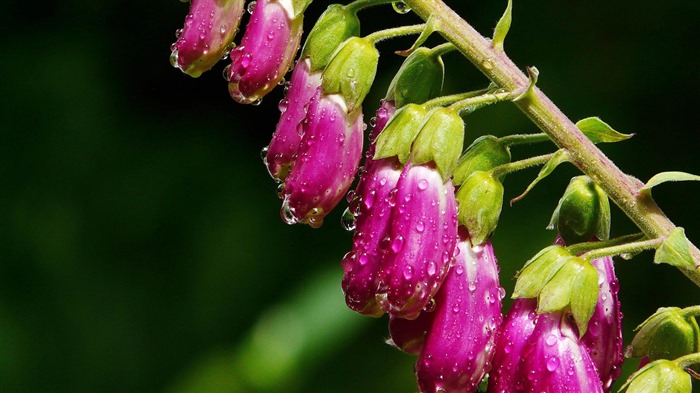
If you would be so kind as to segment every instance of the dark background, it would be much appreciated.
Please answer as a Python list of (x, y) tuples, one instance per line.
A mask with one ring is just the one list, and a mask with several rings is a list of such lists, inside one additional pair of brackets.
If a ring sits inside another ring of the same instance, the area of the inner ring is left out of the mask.
[[(237, 106), (228, 96), (221, 72), (225, 62), (196, 80), (169, 66), (169, 47), (189, 8), (179, 1), (69, 1), (6, 3), (0, 17), (5, 32), (1, 53), (0, 180), (0, 391), (14, 392), (415, 392), (411, 358), (383, 344), (387, 319), (366, 319), (346, 310), (340, 288), (340, 259), (350, 246), (350, 235), (339, 226), (340, 209), (328, 217), (322, 229), (285, 225), (278, 217), (279, 200), (258, 154), (273, 132), (281, 91), (275, 91), (258, 107)], [(697, 16), (700, 2), (639, 0), (635, 2), (541, 0), (515, 3), (513, 27), (506, 41), (506, 50), (519, 66), (537, 65), (541, 73), (539, 86), (574, 120), (597, 114), (619, 131), (637, 134), (631, 141), (601, 147), (623, 170), (645, 181), (659, 171), (678, 170), (699, 173), (697, 107), (700, 88)], [(574, 170), (566, 164), (514, 207), (505, 207), (494, 242), (502, 270), (502, 284), (511, 295), (514, 272), (531, 256), (552, 241), (554, 234), (543, 229)], [(631, 342), (631, 330), (659, 306), (687, 306), (698, 302), (700, 291), (673, 267), (652, 265), (650, 252), (617, 263), (625, 321), (625, 344)], [(666, 212), (696, 243), (700, 241), (698, 183), (673, 183), (656, 188), (653, 195)], [(485, 133), (501, 134), (537, 131), (511, 104), (500, 104), (467, 117), (467, 141)], [(409, 46), (408, 40), (381, 43), (380, 76), (365, 103), (366, 119), (371, 117), (401, 60), (391, 52)], [(449, 2), (483, 34), (490, 35), (506, 1), (456, 2)], [(488, 82), (457, 54), (447, 55), (446, 93), (482, 87)], [(385, 6), (363, 12), (363, 33), (417, 20), (414, 14), (400, 16)], [(533, 169), (507, 178), (506, 200), (518, 195), (537, 173)], [(635, 230), (617, 209), (613, 211), (613, 236), (630, 233)], [(515, 159), (547, 152), (551, 145), (514, 148)], [(326, 5), (320, 0), (310, 6), (305, 24), (307, 30)], [(630, 361), (626, 373), (637, 366)]]

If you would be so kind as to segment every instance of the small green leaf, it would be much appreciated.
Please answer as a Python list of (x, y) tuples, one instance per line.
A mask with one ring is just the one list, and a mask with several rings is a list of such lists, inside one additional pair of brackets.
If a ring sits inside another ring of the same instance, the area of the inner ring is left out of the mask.
[(495, 28), (492, 43), (493, 48), (499, 51), (504, 51), (504, 41), (510, 28), (512, 20), (512, 0), (508, 0), (508, 4), (506, 9), (504, 13), (498, 22)]
[(577, 122), (576, 125), (582, 133), (594, 143), (607, 143), (623, 141), (631, 138), (635, 134), (624, 134), (617, 131), (597, 117), (588, 117)]
[(559, 311), (564, 309), (570, 304), (571, 298), (572, 286), (581, 269), (576, 263), (572, 263), (573, 257), (567, 260), (550, 280), (543, 287), (538, 297), (537, 313), (542, 313)]
[(697, 268), (698, 264), (693, 259), (690, 253), (690, 244), (684, 233), (684, 229), (680, 227), (675, 227), (661, 245), (656, 251), (654, 258), (654, 263), (664, 263), (683, 268), (692, 270)]
[(420, 130), (426, 115), (426, 111), (422, 106), (415, 104), (408, 104), (397, 111), (390, 119), (384, 129), (376, 139), (376, 148), (374, 160), (396, 156), (403, 165), (407, 162), (410, 152), (411, 146)]
[(569, 161), (569, 156), (568, 151), (564, 149), (561, 149), (554, 153), (554, 154), (550, 160), (543, 166), (538, 175), (536, 179), (534, 179), (522, 194), (510, 200), (510, 204), (511, 206), (516, 202), (521, 200), (542, 180), (552, 173), (556, 167), (562, 163)]
[(675, 171), (671, 171), (669, 172), (663, 172), (658, 174), (654, 176), (642, 187), (640, 191), (646, 191), (662, 183), (668, 182), (685, 181), (700, 181), (700, 176), (695, 175), (683, 172)]
[(528, 262), (519, 274), (512, 297), (513, 298), (533, 298), (538, 296), (547, 282), (562, 268), (568, 259), (573, 257), (564, 247), (557, 245), (546, 247)]
[(413, 163), (418, 164), (434, 161), (443, 179), (447, 179), (451, 177), (460, 155), (463, 148), (464, 136), (464, 123), (461, 117), (454, 111), (448, 108), (438, 107), (428, 112), (426, 119), (414, 141), (411, 152), (411, 158)]
[(578, 274), (571, 289), (571, 310), (579, 331), (579, 337), (582, 337), (586, 332), (589, 320), (592, 316), (596, 306), (599, 292), (598, 279), (598, 270), (586, 261), (583, 269)]
[(530, 67), (527, 67), (526, 70), (528, 74), (529, 83), (525, 91), (523, 91), (520, 95), (513, 99), (514, 102), (522, 100), (527, 98), (530, 99), (534, 98), (535, 93), (534, 92), (534, 87), (535, 87), (539, 77), (539, 70), (534, 66)]

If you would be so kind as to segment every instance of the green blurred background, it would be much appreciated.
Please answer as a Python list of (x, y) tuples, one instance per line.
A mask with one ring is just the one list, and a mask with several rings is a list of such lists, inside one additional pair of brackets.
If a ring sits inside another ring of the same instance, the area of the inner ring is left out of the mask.
[[(169, 66), (169, 49), (189, 7), (177, 1), (64, 1), (56, 2), (10, 2), (0, 15), (4, 27), (0, 159), (0, 386), (1, 392), (416, 392), (411, 358), (385, 345), (387, 319), (367, 319), (346, 311), (340, 286), (340, 259), (349, 248), (351, 235), (339, 226), (340, 209), (329, 216), (321, 230), (283, 224), (278, 215), (279, 199), (258, 154), (273, 133), (281, 91), (275, 91), (257, 108), (233, 104), (220, 73), (225, 64), (194, 80)], [(539, 0), (515, 3), (514, 24), (506, 43), (506, 50), (520, 66), (536, 65), (541, 73), (539, 86), (574, 120), (597, 114), (619, 131), (637, 134), (631, 141), (602, 147), (623, 170), (645, 181), (659, 171), (675, 170), (699, 173), (697, 112), (700, 87), (697, 19), (700, 2), (642, 0), (633, 2)], [(503, 286), (512, 293), (514, 271), (555, 236), (544, 228), (574, 169), (565, 165), (514, 207), (505, 207), (494, 242), (501, 266)], [(672, 267), (652, 265), (650, 252), (617, 264), (628, 344), (632, 329), (658, 307), (697, 305), (700, 292)], [(700, 184), (676, 183), (654, 189), (654, 196), (665, 211), (696, 243), (700, 242)], [(535, 132), (534, 127), (510, 104), (500, 104), (467, 117), (468, 142), (485, 133)], [(410, 40), (381, 43), (380, 75), (364, 109), (369, 120), (401, 60), (391, 51), (409, 46)], [(455, 2), (449, 2), (483, 34), (489, 35), (506, 1)], [(487, 82), (464, 60), (453, 53), (447, 56), (446, 92), (484, 87)], [(363, 32), (416, 21), (414, 14), (400, 16), (385, 6), (363, 12)], [(507, 178), (506, 199), (519, 194), (537, 173), (532, 170)], [(613, 215), (613, 235), (622, 235), (635, 230), (616, 209)], [(550, 151), (552, 146), (514, 148), (515, 159)], [(310, 6), (305, 24), (307, 31), (327, 3), (318, 1)]]

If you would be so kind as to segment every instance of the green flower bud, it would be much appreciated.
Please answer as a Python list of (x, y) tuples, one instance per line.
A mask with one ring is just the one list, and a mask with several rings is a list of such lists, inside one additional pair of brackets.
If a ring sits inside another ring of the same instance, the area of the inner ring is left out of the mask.
[(311, 63), (310, 72), (313, 72), (324, 69), (328, 64), (333, 54), (344, 41), (353, 36), (358, 36), (360, 32), (360, 22), (356, 14), (347, 10), (344, 6), (337, 4), (331, 4), (319, 18), (309, 33), (302, 50), (301, 58), (309, 57)]
[(493, 177), (488, 172), (478, 171), (470, 175), (461, 186), (456, 195), (460, 207), (458, 215), (459, 224), (465, 226), (469, 232), (472, 244), (477, 245), (482, 243), (486, 240), (496, 228), (502, 207), (504, 189), (502, 183)]
[(653, 315), (637, 327), (638, 331), (626, 353), (627, 357), (638, 357), (648, 356), (650, 360), (667, 359), (675, 359), (691, 353), (700, 352), (700, 331), (696, 320), (691, 316), (686, 316), (680, 308), (661, 308)]
[(635, 373), (630, 379), (620, 390), (627, 388), (627, 393), (655, 393), (659, 392), (678, 393), (689, 393), (692, 389), (692, 383), (690, 375), (672, 361), (666, 360), (658, 360), (647, 365)]
[(427, 115), (427, 118), (413, 144), (411, 155), (413, 164), (420, 164), (432, 161), (436, 164), (438, 170), (444, 179), (451, 177), (462, 150), (464, 138), (464, 123), (461, 117), (454, 111), (447, 108), (440, 107), (431, 110)]
[(322, 81), (323, 92), (328, 95), (339, 94), (344, 98), (348, 106), (348, 113), (361, 106), (362, 102), (372, 86), (377, 68), (379, 53), (371, 41), (359, 37), (351, 37), (344, 42), (333, 55), (327, 67), (323, 72)]
[(453, 175), (453, 180), (454, 184), (458, 185), (463, 183), (469, 175), (476, 171), (487, 171), (497, 166), (511, 162), (511, 154), (509, 148), (499, 142), (498, 138), (490, 135), (485, 135), (477, 139), (467, 148), (466, 152), (459, 160)]
[(397, 110), (388, 122), (384, 129), (377, 138), (374, 160), (397, 156), (401, 163), (405, 164), (408, 160), (413, 142), (420, 131), (427, 114), (426, 109), (419, 105), (415, 104), (409, 104)]
[(441, 93), (444, 76), (444, 65), (441, 57), (432, 50), (424, 47), (419, 47), (407, 57), (394, 77), (389, 87), (385, 99), (395, 101), (396, 107), (399, 108), (410, 103), (422, 103), (437, 96)]
[(548, 229), (556, 228), (564, 240), (566, 244), (572, 244), (589, 241), (595, 236), (598, 240), (605, 240), (609, 239), (610, 221), (610, 207), (607, 194), (587, 176), (580, 176), (572, 178), (552, 217)]

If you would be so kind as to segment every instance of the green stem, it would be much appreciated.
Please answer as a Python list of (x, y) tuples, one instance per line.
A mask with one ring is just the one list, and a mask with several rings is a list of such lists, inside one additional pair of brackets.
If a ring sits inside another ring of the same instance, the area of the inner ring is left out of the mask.
[(513, 172), (529, 168), (529, 167), (546, 164), (554, 155), (556, 153), (550, 153), (548, 154), (542, 155), (529, 158), (500, 165), (490, 170), (491, 173), (494, 178), (500, 178), (504, 176)]
[(548, 135), (543, 133), (539, 133), (535, 134), (517, 134), (509, 135), (502, 137), (498, 138), (501, 143), (507, 146), (529, 144), (552, 141), (551, 140)]
[[(522, 111), (561, 148), (567, 149), (571, 155), (571, 162), (593, 179), (642, 231), (650, 238), (665, 238), (675, 226), (650, 197), (639, 193), (642, 183), (625, 174), (584, 135), (539, 88), (535, 87), (529, 98), (517, 101), (515, 105)], [(420, 17), (425, 20), (431, 17), (436, 18), (440, 33), (451, 42), (483, 73), (492, 81), (501, 87), (511, 91), (528, 87), (529, 79), (505, 53), (494, 49), (490, 40), (482, 36), (470, 25), (441, 0), (405, 0), (404, 2)], [(700, 286), (700, 269), (694, 270), (679, 268), (696, 285)], [(700, 262), (700, 250), (694, 245), (690, 244), (690, 251), (694, 260)]]
[(609, 247), (622, 245), (627, 243), (640, 241), (646, 237), (643, 233), (637, 233), (635, 234), (631, 234), (608, 240), (604, 241), (586, 242), (574, 244), (566, 247), (569, 252), (574, 255), (578, 255), (590, 251)]
[(387, 39), (414, 34), (418, 34), (424, 30), (427, 24), (419, 24), (415, 25), (405, 26), (400, 26), (395, 28), (391, 28), (377, 31), (366, 36), (365, 39), (371, 42), (376, 45), (377, 43)]
[(608, 256), (613, 256), (623, 254), (637, 253), (646, 250), (658, 248), (666, 238), (656, 238), (654, 239), (637, 241), (614, 246), (606, 247), (593, 250), (581, 254), (580, 257), (589, 260), (597, 259)]
[(426, 102), (421, 105), (429, 110), (430, 109), (442, 106), (452, 105), (456, 102), (464, 100), (470, 98), (482, 95), (486, 93), (492, 89), (491, 87), (484, 89), (462, 93), (437, 97)]
[(696, 364), (700, 364), (700, 352), (696, 353), (695, 353), (683, 356), (674, 360), (672, 361), (681, 368), (684, 369)]
[(346, 9), (351, 12), (356, 13), (361, 10), (370, 7), (384, 4), (388, 4), (393, 2), (393, 0), (357, 0), (345, 6)]
[(453, 44), (449, 42), (438, 45), (431, 49), (432, 54), (435, 56), (441, 56), (447, 53), (457, 50), (456, 46)]
[(698, 306), (692, 306), (685, 308), (681, 310), (685, 315), (685, 316), (696, 317), (700, 316), (700, 305), (696, 305)]
[(461, 114), (467, 114), (472, 112), (485, 106), (504, 101), (512, 100), (520, 95), (523, 92), (502, 92), (498, 93), (489, 93), (474, 97), (468, 98), (464, 100), (456, 102), (449, 107)]

